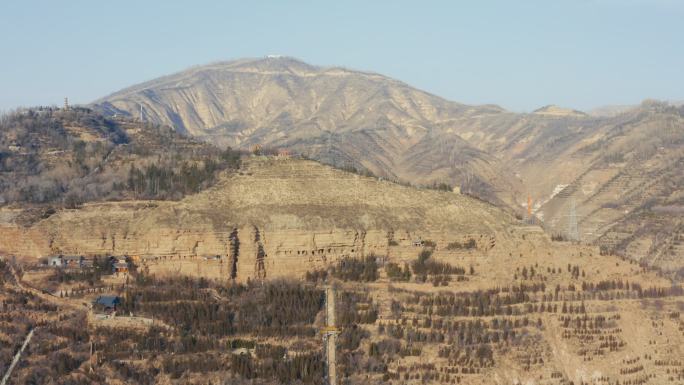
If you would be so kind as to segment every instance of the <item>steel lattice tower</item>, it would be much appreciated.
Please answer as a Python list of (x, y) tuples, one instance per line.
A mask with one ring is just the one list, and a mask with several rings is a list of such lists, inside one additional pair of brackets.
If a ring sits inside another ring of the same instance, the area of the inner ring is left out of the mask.
[(576, 207), (575, 198), (570, 196), (570, 203), (568, 219), (568, 228), (567, 233), (568, 239), (575, 241), (580, 241), (578, 226)]

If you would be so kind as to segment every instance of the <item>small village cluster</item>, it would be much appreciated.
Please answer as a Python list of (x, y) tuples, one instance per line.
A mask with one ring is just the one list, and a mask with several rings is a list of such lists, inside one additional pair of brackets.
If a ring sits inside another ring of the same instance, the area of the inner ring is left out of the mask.
[[(50, 256), (47, 261), (47, 265), (52, 268), (75, 269), (83, 269), (92, 268), (94, 263), (95, 257), (67, 255)], [(113, 274), (128, 274), (130, 266), (129, 257), (120, 257), (110, 256), (107, 263), (111, 266), (111, 270)]]

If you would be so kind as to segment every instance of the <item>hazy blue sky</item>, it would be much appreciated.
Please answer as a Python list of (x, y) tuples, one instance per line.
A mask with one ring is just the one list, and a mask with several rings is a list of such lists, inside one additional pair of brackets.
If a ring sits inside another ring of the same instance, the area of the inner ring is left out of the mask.
[(635, 104), (646, 98), (684, 100), (684, 1), (673, 0), (413, 1), (137, 1), (1, 0), (0, 5), (0, 109), (39, 104), (61, 104), (65, 95), (75, 103), (85, 103), (127, 86), (196, 65), (221, 60), (277, 54), (290, 55), (316, 65), (337, 65), (382, 73), (448, 99), (471, 104), (494, 103), (516, 111), (529, 111), (549, 103), (582, 109), (608, 104)]

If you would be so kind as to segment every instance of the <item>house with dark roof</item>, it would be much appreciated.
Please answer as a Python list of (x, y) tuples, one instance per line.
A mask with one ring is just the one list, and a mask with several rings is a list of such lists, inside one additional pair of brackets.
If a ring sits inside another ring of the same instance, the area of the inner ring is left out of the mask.
[(105, 312), (112, 312), (116, 311), (118, 306), (120, 305), (122, 301), (120, 297), (116, 296), (99, 296), (93, 303), (93, 308), (97, 310), (101, 310)]
[(112, 273), (117, 273), (115, 274), (122, 273), (128, 273), (129, 269), (129, 263), (124, 259), (118, 259), (117, 261), (112, 263)]
[(62, 256), (53, 256), (48, 258), (48, 266), (55, 267), (60, 267), (63, 265), (63, 261)]

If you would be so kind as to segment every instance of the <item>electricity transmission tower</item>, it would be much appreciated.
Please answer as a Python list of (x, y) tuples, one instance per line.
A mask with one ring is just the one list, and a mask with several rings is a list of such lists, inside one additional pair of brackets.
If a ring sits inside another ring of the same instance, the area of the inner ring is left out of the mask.
[(329, 134), (327, 146), (327, 151), (328, 153), (331, 157), (332, 159), (332, 132), (330, 131), (328, 132)]
[(568, 219), (568, 229), (567, 231), (569, 239), (575, 241), (580, 241), (578, 226), (576, 207), (575, 198), (571, 196), (570, 201), (570, 205)]

